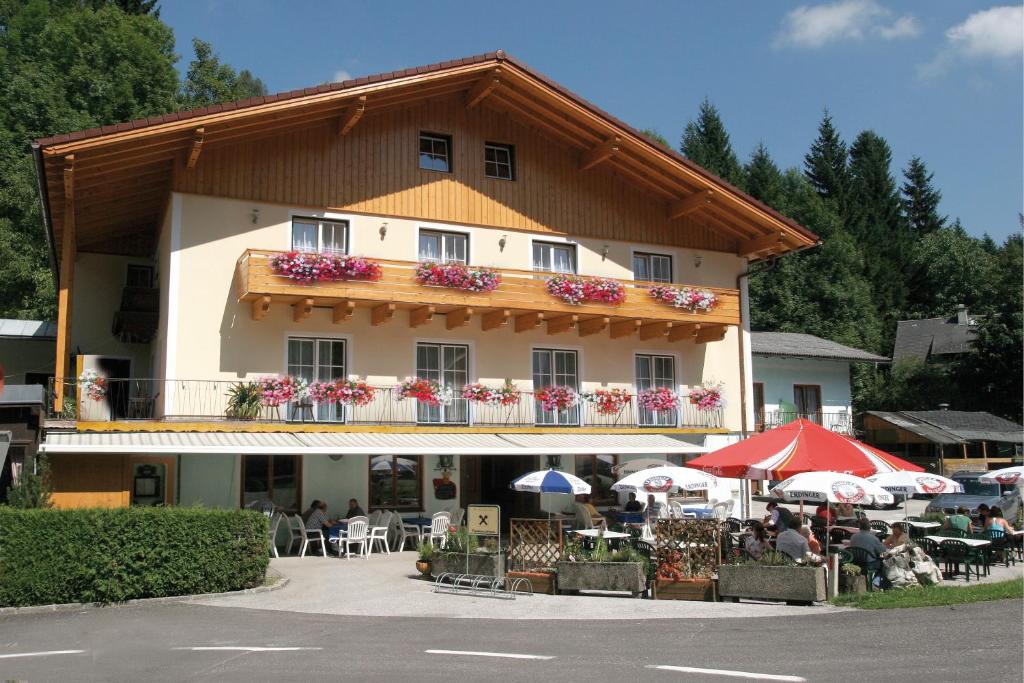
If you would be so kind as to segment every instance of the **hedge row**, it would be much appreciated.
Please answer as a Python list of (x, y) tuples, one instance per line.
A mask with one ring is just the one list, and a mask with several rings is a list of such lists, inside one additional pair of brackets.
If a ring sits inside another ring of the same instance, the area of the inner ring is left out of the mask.
[(261, 586), (270, 559), (268, 518), (254, 511), (196, 508), (46, 509), (14, 509), (0, 506), (0, 606), (19, 606), (76, 602), (118, 602), (130, 599), (228, 591)]

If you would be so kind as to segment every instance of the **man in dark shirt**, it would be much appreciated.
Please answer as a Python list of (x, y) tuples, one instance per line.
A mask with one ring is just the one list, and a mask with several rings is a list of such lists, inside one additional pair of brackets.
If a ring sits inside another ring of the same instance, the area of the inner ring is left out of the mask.
[(353, 498), (349, 500), (349, 506), (344, 518), (349, 519), (359, 516), (365, 516), (365, 513), (359, 505), (357, 499)]
[(643, 511), (643, 506), (637, 499), (636, 492), (630, 492), (628, 495), (628, 501), (624, 507), (624, 512), (637, 513)]
[(859, 531), (850, 538), (849, 548), (860, 548), (866, 551), (869, 556), (869, 560), (868, 567), (876, 570), (881, 568), (881, 555), (889, 550), (884, 545), (872, 531), (870, 525), (868, 518), (861, 518), (858, 523)]

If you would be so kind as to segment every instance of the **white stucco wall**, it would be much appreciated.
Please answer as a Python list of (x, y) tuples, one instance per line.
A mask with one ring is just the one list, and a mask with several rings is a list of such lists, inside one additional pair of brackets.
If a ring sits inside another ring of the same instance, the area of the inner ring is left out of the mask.
[(836, 412), (849, 411), (851, 404), (851, 395), (849, 363), (845, 361), (793, 358), (753, 355), (753, 381), (764, 385), (765, 411), (778, 411), (780, 400), (789, 403), (794, 403), (794, 385), (817, 385), (821, 387), (822, 412)]

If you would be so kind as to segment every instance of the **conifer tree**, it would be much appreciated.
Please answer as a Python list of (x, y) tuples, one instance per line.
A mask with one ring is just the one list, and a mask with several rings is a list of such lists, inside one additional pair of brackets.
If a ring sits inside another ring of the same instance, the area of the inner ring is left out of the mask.
[(938, 208), (941, 198), (941, 192), (934, 188), (932, 182), (933, 174), (929, 173), (923, 161), (915, 155), (910, 160), (904, 172), (904, 182), (901, 186), (902, 204), (904, 213), (914, 233), (919, 236), (930, 234), (945, 227), (947, 217), (939, 215)]
[(846, 217), (847, 199), (850, 183), (847, 147), (834, 126), (829, 113), (826, 109), (818, 128), (818, 136), (804, 158), (804, 173), (814, 189), (823, 199), (833, 202), (840, 216)]
[(682, 136), (680, 151), (692, 161), (730, 183), (738, 186), (742, 183), (742, 171), (737, 157), (732, 147), (729, 135), (717, 109), (706, 97), (701, 105), (697, 119), (688, 123)]
[(745, 180), (744, 187), (748, 194), (771, 207), (782, 211), (783, 203), (783, 177), (763, 142), (756, 147), (744, 169)]

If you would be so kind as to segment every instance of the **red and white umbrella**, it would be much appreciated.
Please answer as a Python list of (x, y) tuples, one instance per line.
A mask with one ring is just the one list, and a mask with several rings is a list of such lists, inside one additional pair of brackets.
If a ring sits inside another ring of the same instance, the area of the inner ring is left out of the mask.
[(1015, 466), (988, 472), (979, 478), (980, 482), (989, 484), (996, 483), (1006, 485), (1013, 485), (1024, 480), (1024, 466)]
[(611, 488), (616, 491), (633, 491), (646, 493), (673, 492), (680, 490), (690, 491), (703, 490), (717, 486), (718, 482), (716, 477), (694, 469), (675, 466), (661, 466), (642, 470), (629, 475), (613, 484)]
[(891, 493), (904, 494), (908, 496), (918, 494), (961, 493), (964, 491), (962, 484), (946, 477), (938, 475), (906, 471), (897, 471), (878, 474), (866, 478)]
[(863, 505), (889, 505), (895, 502), (894, 496), (880, 486), (866, 479), (845, 473), (825, 471), (827, 472), (805, 472), (792, 476), (771, 489), (770, 493), (777, 498), (788, 501), (812, 501), (822, 503), (843, 503)]

